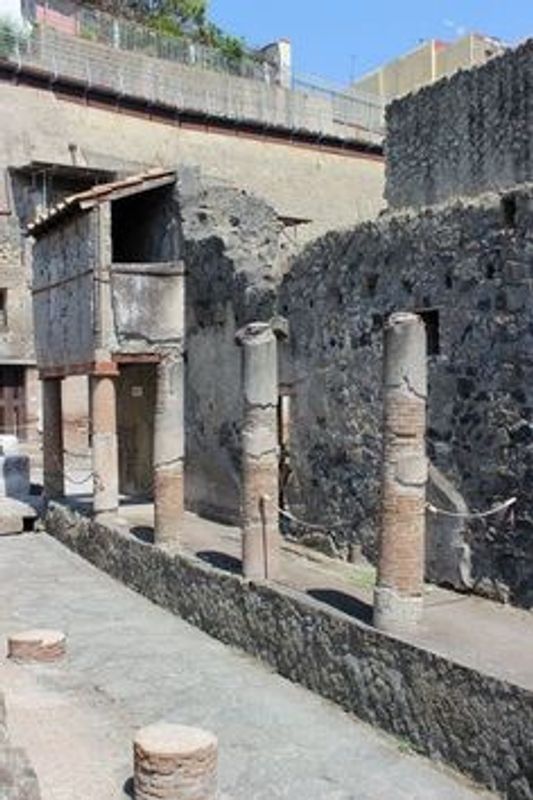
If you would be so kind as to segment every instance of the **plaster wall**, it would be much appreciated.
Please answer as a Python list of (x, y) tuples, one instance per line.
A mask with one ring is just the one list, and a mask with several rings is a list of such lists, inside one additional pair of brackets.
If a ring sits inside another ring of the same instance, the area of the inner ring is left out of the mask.
[(99, 263), (98, 209), (80, 213), (67, 219), (35, 240), (33, 248), (33, 303), (36, 355), (39, 368), (61, 368), (90, 363), (94, 357), (94, 317), (93, 274)]
[(182, 255), (186, 268), (186, 431), (186, 501), (189, 508), (226, 521), (238, 520), (240, 511), (241, 450), (240, 435), (242, 419), (241, 353), (235, 342), (235, 332), (247, 322), (270, 318), (274, 312), (276, 287), (282, 275), (285, 258), (281, 245), (280, 235), (282, 227), (273, 209), (261, 201), (236, 190), (213, 185), (194, 171), (183, 171), (179, 177)]
[(221, 182), (244, 189), (261, 197), (271, 204), (280, 215), (310, 221), (288, 232), (288, 236), (300, 243), (331, 228), (341, 227), (376, 215), (383, 205), (384, 164), (381, 157), (361, 154), (322, 151), (284, 143), (267, 142), (229, 133), (216, 133), (199, 126), (198, 130), (180, 128), (163, 122), (70, 102), (48, 91), (0, 82), (0, 113), (3, 121), (0, 133), (0, 151), (4, 165), (20, 166), (36, 161), (135, 173), (152, 166), (174, 167), (180, 163), (200, 166), (204, 173)]

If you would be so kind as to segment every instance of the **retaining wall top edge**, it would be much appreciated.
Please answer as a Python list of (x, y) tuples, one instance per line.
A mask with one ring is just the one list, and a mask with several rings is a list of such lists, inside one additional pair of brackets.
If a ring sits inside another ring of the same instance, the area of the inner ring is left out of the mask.
[[(326, 620), (335, 620), (378, 642), (386, 643), (387, 648), (401, 649), (407, 657), (428, 658), (446, 668), (450, 668), (484, 683), (486, 688), (495, 692), (507, 691), (520, 692), (524, 701), (533, 705), (533, 692), (527, 688), (487, 672), (482, 672), (472, 666), (460, 662), (435, 649), (412, 643), (397, 635), (379, 630), (368, 624), (297, 590), (280, 584), (266, 581), (251, 581), (206, 563), (192, 555), (156, 548), (162, 557), (196, 570), (205, 579), (215, 579), (254, 591), (257, 595), (283, 598)], [(154, 550), (153, 544), (136, 539), (120, 528), (102, 521), (96, 522), (76, 509), (54, 501), (49, 504), (45, 523), (47, 532), (54, 538), (59, 538), (49, 531), (53, 518), (53, 514), (70, 515), (73, 521), (68, 527), (73, 528), (77, 520), (85, 522), (89, 527), (96, 526), (120, 539), (125, 543), (140, 549)], [(80, 549), (74, 551), (84, 557)]]

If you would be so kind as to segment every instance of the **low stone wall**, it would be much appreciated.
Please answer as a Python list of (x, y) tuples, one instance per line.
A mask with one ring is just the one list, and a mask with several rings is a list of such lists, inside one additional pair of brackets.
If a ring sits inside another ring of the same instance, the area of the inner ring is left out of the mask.
[(333, 701), (362, 719), (409, 741), (414, 748), (436, 760), (447, 762), (476, 780), (500, 791), (509, 800), (531, 800), (533, 796), (533, 693), (482, 674), (384, 634), (318, 602), (283, 587), (245, 581), (238, 576), (217, 570), (193, 558), (167, 552), (52, 503), (46, 515), (46, 529), (52, 535), (105, 572), (211, 635), (266, 662), (284, 676)]

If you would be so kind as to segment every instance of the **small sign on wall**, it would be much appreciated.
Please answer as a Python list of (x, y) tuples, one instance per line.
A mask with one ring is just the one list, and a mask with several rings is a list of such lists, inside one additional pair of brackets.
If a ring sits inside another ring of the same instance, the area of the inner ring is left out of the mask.
[(131, 387), (131, 396), (135, 398), (137, 398), (142, 397), (144, 393), (143, 391), (143, 387), (139, 385), (137, 385)]

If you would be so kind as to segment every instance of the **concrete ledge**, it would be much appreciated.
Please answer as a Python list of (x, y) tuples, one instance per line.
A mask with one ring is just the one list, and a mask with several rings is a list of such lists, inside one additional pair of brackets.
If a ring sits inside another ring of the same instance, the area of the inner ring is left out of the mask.
[(50, 534), (102, 570), (221, 641), (241, 649), (269, 664), (280, 674), (333, 701), (360, 718), (408, 740), (419, 752), (447, 763), (512, 800), (528, 800), (533, 797), (533, 693), (462, 666), (376, 630), (303, 595), (280, 586), (249, 582), (214, 568), (194, 558), (172, 554), (89, 519), (58, 504), (51, 504), (46, 515), (46, 529)]

